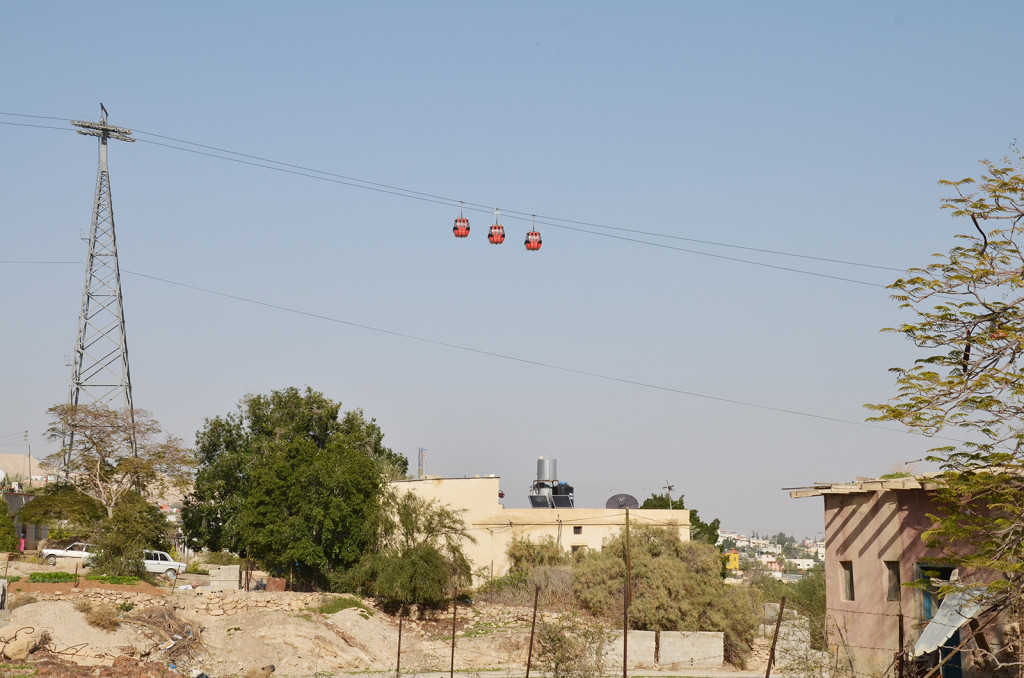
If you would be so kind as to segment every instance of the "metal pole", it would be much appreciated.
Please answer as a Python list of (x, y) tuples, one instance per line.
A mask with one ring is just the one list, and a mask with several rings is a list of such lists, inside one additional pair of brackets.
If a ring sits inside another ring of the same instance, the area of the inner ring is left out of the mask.
[(780, 603), (780, 608), (775, 628), (767, 665), (765, 678), (770, 678), (771, 669), (775, 660), (775, 653), (780, 627), (786, 602), (786, 597), (783, 596)]
[(399, 614), (398, 641), (398, 647), (396, 663), (396, 678), (400, 677), (400, 667), (401, 645), (402, 637), (403, 619), (400, 609)]
[(532, 655), (535, 633), (536, 619), (538, 606), (540, 586), (538, 584), (535, 589), (535, 599), (533, 609), (533, 617), (531, 627), (531, 632), (529, 644), (527, 665), (525, 678), (529, 678), (530, 674), (532, 659)]
[(450, 678), (454, 678), (454, 664), (456, 637), (457, 602), (458, 596), (458, 588), (456, 584), (453, 602), (453, 619), (451, 643), (451, 655)]

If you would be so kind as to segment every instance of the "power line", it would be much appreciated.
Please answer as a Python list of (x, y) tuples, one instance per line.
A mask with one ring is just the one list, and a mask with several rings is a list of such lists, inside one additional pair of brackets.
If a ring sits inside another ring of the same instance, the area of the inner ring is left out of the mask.
[[(839, 276), (722, 255), (633, 238), (592, 231), (581, 226), (599, 229), (742, 250), (751, 252), (902, 273), (903, 269), (860, 262), (720, 242), (545, 215), (539, 215), (538, 223), (547, 226), (703, 256), (817, 277), (881, 288), (885, 285)], [(286, 162), (142, 130), (135, 130), (136, 133), (208, 150), (202, 151), (145, 139), (140, 141), (158, 146), (285, 173), (416, 200), (453, 207), (464, 205), (472, 211), (491, 213), (492, 206), (404, 188)], [(533, 213), (506, 208), (502, 210), (506, 217), (522, 220), (533, 219)], [(4, 115), (53, 120), (66, 120), (59, 117), (0, 112)], [(0, 122), (2, 124), (57, 129), (66, 128), (20, 123)], [(220, 153), (239, 157), (227, 157)]]
[[(166, 144), (145, 139), (138, 139), (137, 141), (241, 164), (323, 181), (446, 206), (454, 206), (459, 203), (450, 199), (413, 192), (377, 184), (365, 185), (353, 180), (335, 178), (326, 173), (321, 177), (318, 170), (301, 170), (264, 164), (251, 160), (227, 157), (213, 153)], [(602, 233), (568, 225), (538, 220), (537, 224), (618, 240), (740, 263), (816, 277), (884, 289), (885, 285), (846, 277), (822, 273), (717, 254), (661, 243), (652, 242), (609, 233)], [(485, 211), (481, 208), (466, 207), (472, 211)], [(620, 229), (629, 232), (635, 232), (628, 229)]]
[[(186, 289), (245, 303), (405, 339), (543, 368), (654, 390), (780, 413), (851, 425), (893, 433), (914, 433), (918, 432), (890, 428), (869, 423), (749, 402), (631, 379), (495, 352), (378, 327), (233, 294), (122, 268), (121, 272), (127, 274)], [(0, 264), (81, 264), (77, 261), (0, 261)], [(965, 442), (961, 439), (939, 436), (928, 436), (935, 439), (956, 442)]]
[(839, 418), (705, 394), (693, 391), (599, 373), (486, 350), (382, 328), (347, 320), (206, 288), (126, 269), (120, 269), (124, 273), (174, 286), (192, 290), (241, 302), (365, 330), (471, 353), (578, 375), (655, 390), (758, 409), (880, 430), (888, 432), (906, 434), (905, 430), (899, 430), (857, 421)]

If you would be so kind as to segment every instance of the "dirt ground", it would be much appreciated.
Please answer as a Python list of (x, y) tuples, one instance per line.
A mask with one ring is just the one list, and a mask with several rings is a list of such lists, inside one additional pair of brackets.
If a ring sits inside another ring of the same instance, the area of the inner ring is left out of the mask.
[[(376, 609), (349, 608), (332, 615), (321, 615), (314, 609), (282, 611), (265, 609), (213, 616), (195, 611), (198, 591), (184, 591), (144, 584), (134, 587), (102, 585), (81, 578), (79, 586), (150, 593), (161, 596), (164, 604), (144, 614), (130, 611), (122, 613), (119, 627), (108, 632), (90, 625), (71, 601), (39, 601), (14, 608), (9, 624), (0, 630), (0, 650), (31, 638), (46, 641), (25, 662), (0, 665), (0, 676), (34, 675), (28, 669), (34, 666), (40, 676), (93, 675), (127, 678), (189, 676), (200, 670), (212, 678), (243, 675), (250, 668), (272, 664), (276, 666), (275, 676), (319, 676), (358, 672), (394, 672), (398, 655), (399, 619)], [(479, 602), (459, 610), (454, 668), (458, 671), (504, 670), (514, 674), (525, 670), (532, 610)], [(403, 673), (448, 672), (451, 655), (451, 616), (443, 615), (435, 619), (402, 621), (401, 666)], [(24, 579), (11, 585), (10, 596), (72, 590), (72, 584), (30, 584)], [(759, 638), (748, 670), (763, 672), (767, 640)], [(56, 568), (70, 571), (67, 565), (54, 568), (36, 563), (12, 563), (11, 575)], [(805, 644), (796, 636), (785, 654), (802, 654)], [(73, 666), (82, 665), (84, 674)]]

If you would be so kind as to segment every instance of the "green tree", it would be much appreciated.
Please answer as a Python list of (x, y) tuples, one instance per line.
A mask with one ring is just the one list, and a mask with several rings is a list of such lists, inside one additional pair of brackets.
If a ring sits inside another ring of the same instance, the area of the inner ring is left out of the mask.
[[(689, 509), (691, 540), (716, 545), (719, 537), (720, 519), (716, 518), (709, 522), (704, 522), (699, 516), (698, 509)], [(642, 503), (640, 509), (685, 509), (684, 498), (682, 494), (675, 498), (670, 498), (669, 493), (663, 494), (653, 494)]]
[(434, 500), (427, 500), (408, 490), (391, 496), (377, 526), (377, 537), (373, 549), (364, 555), (359, 565), (348, 579), (354, 579), (355, 588), (378, 597), (390, 603), (436, 605), (450, 598), (456, 586), (465, 591), (471, 583), (471, 567), (462, 547), (465, 541), (476, 542), (467, 532), (462, 512)]
[[(48, 409), (51, 419), (46, 432), (47, 439), (62, 443), (62, 450), (44, 459), (48, 465), (68, 472), (72, 486), (82, 493), (100, 502), (106, 511), (108, 518), (112, 517), (115, 505), (128, 493), (139, 490), (158, 496), (168, 489), (184, 490), (191, 483), (194, 466), (193, 456), (174, 435), (158, 438), (162, 427), (146, 410), (114, 410), (101, 404), (83, 405), (62, 404)], [(73, 432), (69, 446), (66, 432)]]
[(70, 483), (50, 483), (35, 494), (33, 498), (20, 508), (17, 515), (21, 522), (49, 526), (50, 539), (65, 538), (84, 538), (92, 534), (98, 524), (107, 518), (107, 511), (101, 502), (85, 494)]
[(942, 507), (925, 539), (932, 545), (943, 550), (951, 563), (979, 573), (989, 584), (994, 604), (1007, 605), (1024, 595), (1024, 376), (1021, 366), (1024, 327), (1024, 250), (1019, 243), (1024, 229), (1024, 180), (1018, 167), (985, 161), (980, 178), (938, 182), (952, 191), (941, 205), (955, 216), (971, 220), (967, 232), (956, 236), (960, 243), (923, 268), (914, 268), (890, 286), (895, 300), (913, 319), (887, 331), (902, 334), (924, 352), (910, 367), (892, 369), (897, 378), (897, 393), (889, 403), (868, 405), (877, 421), (896, 421), (928, 437), (943, 433), (947, 443), (931, 450), (945, 471), (939, 497)]
[(339, 420), (340, 405), (308, 387), (304, 392), (290, 388), (268, 394), (245, 396), (236, 412), (209, 419), (197, 434), (196, 454), (199, 467), (193, 491), (186, 497), (182, 513), (184, 532), (191, 545), (216, 551), (227, 550), (252, 557), (272, 572), (288, 575), (308, 585), (327, 586), (337, 574), (356, 564), (375, 539), (373, 528), (378, 522), (387, 478), (406, 469), (392, 451), (383, 446), (383, 434), (373, 419), (367, 422), (360, 410), (348, 412)]
[(156, 506), (150, 503), (137, 493), (132, 492), (123, 496), (114, 508), (113, 515), (99, 525), (92, 540), (97, 552), (90, 565), (95, 572), (115, 576), (133, 576), (143, 578), (148, 577), (143, 561), (143, 550), (148, 549), (166, 550), (170, 547), (167, 539), (168, 523), (165, 517)]
[(15, 532), (15, 527), (13, 517), (11, 513), (10, 508), (6, 501), (0, 500), (0, 534), (0, 551), (9, 552), (16, 551), (18, 547), (19, 537)]
[[(722, 631), (725, 635), (726, 661), (742, 666), (750, 650), (758, 622), (758, 597), (749, 590), (726, 585), (720, 576), (722, 566), (719, 551), (707, 543), (681, 541), (673, 528), (643, 526), (631, 530), (630, 543), (632, 598), (630, 604), (631, 628), (642, 630)], [(590, 554), (575, 566), (575, 589), (577, 597), (584, 608), (611, 619), (621, 617), (625, 577), (624, 536), (620, 534), (606, 543), (601, 551)]]

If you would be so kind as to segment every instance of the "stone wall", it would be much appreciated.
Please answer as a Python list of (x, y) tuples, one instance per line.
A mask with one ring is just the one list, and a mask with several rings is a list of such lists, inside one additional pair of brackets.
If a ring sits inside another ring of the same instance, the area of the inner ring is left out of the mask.
[(258, 591), (249, 592), (239, 591), (208, 591), (200, 590), (195, 592), (183, 592), (175, 596), (175, 606), (184, 603), (183, 607), (198, 614), (214, 616), (239, 614), (243, 612), (261, 610), (298, 611), (311, 607), (319, 606), (324, 598), (323, 594), (313, 593), (283, 592), (279, 593)]
[(33, 592), (24, 594), (46, 601), (56, 600), (85, 601), (96, 604), (109, 604), (117, 608), (127, 602), (137, 611), (168, 604), (190, 613), (213, 616), (232, 615), (248, 611), (263, 610), (296, 611), (319, 606), (324, 598), (323, 594), (290, 592), (270, 593), (260, 591), (248, 592), (241, 591), (213, 592), (207, 590), (177, 591), (170, 595), (166, 595), (97, 589), (93, 588), (51, 593)]
[(144, 610), (151, 607), (158, 607), (164, 605), (166, 597), (162, 595), (123, 591), (119, 591), (91, 588), (89, 589), (73, 589), (67, 593), (61, 592), (28, 592), (23, 594), (15, 593), (11, 596), (12, 600), (20, 595), (31, 596), (41, 601), (83, 601), (95, 604), (107, 604), (117, 607), (129, 602), (134, 610)]

